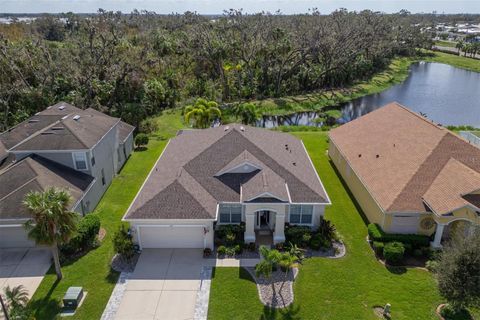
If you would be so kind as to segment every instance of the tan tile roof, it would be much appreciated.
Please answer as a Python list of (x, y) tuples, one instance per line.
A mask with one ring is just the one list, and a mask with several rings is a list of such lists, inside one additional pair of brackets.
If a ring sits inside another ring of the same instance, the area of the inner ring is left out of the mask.
[(471, 204), (463, 196), (471, 193), (480, 190), (480, 173), (476, 172), (455, 159), (451, 158), (443, 168), (433, 182), (423, 197), (424, 200), (433, 211), (439, 214), (447, 214), (452, 211)]
[(392, 103), (331, 131), (330, 137), (382, 209), (386, 212), (424, 212), (428, 210), (422, 198), (446, 164), (452, 157), (476, 172), (480, 172), (480, 150), (442, 127), (396, 103)]
[[(288, 201), (288, 196), (285, 185), (285, 180), (288, 184), (293, 202), (323, 203), (328, 202), (328, 197), (319, 181), (300, 140), (288, 134), (246, 126), (243, 131), (238, 124), (180, 134), (171, 140), (126, 215), (126, 219), (144, 219), (152, 216), (151, 211), (156, 211), (155, 215), (158, 219), (173, 216), (162, 207), (168, 208), (171, 204), (160, 205), (158, 201), (151, 207), (148, 202), (162, 192), (164, 199), (168, 199), (163, 190), (175, 190), (169, 185), (176, 183), (176, 192), (181, 191), (178, 184), (187, 192), (186, 199), (192, 196), (214, 219), (217, 202), (240, 202), (240, 186), (245, 187), (242, 201), (266, 191)], [(244, 174), (225, 173), (218, 176), (217, 174), (242, 162), (245, 157), (263, 169)], [(186, 217), (197, 218), (202, 215), (192, 213)], [(179, 218), (186, 218), (185, 214), (177, 212)]]

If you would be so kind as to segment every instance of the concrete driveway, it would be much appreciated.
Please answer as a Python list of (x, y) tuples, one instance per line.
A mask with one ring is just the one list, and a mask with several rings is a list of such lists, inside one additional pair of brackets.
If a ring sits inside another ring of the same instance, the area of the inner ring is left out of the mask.
[[(19, 285), (23, 285), (28, 290), (29, 298), (33, 295), (41, 282), (45, 274), (51, 266), (51, 254), (49, 249), (37, 248), (16, 248), (12, 249), (8, 249), (0, 249), (0, 286), (2, 294), (5, 287), (10, 286), (11, 288)], [(3, 318), (0, 311), (0, 319), (4, 319)]]
[(125, 291), (115, 316), (117, 320), (135, 319), (140, 320), (167, 319), (171, 320), (182, 319), (193, 319), (197, 294), (200, 288), (200, 274), (203, 266), (207, 263), (215, 264), (215, 260), (202, 259), (203, 250), (198, 249), (144, 249), (134, 271), (127, 283)]

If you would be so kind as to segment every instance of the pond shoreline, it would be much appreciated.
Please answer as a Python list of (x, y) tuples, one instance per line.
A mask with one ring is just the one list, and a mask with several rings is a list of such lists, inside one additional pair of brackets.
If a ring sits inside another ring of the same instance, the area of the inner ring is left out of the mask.
[(331, 90), (310, 93), (302, 95), (274, 98), (252, 101), (257, 107), (262, 117), (279, 116), (289, 116), (303, 112), (318, 112), (330, 110), (339, 110), (345, 104), (359, 98), (385, 91), (396, 85), (405, 81), (410, 74), (410, 68), (412, 64), (420, 62), (429, 62), (446, 64), (461, 69), (474, 72), (480, 72), (480, 63), (475, 60), (451, 54), (447, 54), (439, 52), (427, 51), (428, 55), (413, 57), (398, 57), (392, 60), (387, 69), (374, 75), (370, 80), (361, 82), (345, 88), (339, 88)]

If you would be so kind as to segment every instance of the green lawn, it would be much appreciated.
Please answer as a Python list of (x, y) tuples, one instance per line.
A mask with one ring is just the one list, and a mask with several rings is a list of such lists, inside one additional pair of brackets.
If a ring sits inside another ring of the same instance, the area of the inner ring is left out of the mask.
[(455, 54), (450, 54), (436, 51), (432, 53), (432, 57), (426, 57), (421, 59), (425, 61), (442, 63), (451, 65), (455, 67), (477, 72), (480, 72), (480, 60), (457, 55)]
[(88, 320), (99, 319), (107, 303), (118, 277), (118, 273), (112, 271), (109, 265), (114, 253), (112, 242), (112, 235), (121, 223), (121, 219), (167, 142), (166, 138), (173, 136), (177, 130), (183, 126), (177, 110), (173, 110), (156, 119), (162, 131), (161, 135), (157, 134), (150, 139), (147, 150), (134, 152), (118, 176), (117, 175), (94, 212), (100, 216), (102, 226), (108, 232), (101, 246), (75, 261), (63, 264), (62, 268), (64, 279), (57, 283), (54, 269), (50, 269), (30, 302), (35, 311), (36, 320), (55, 319), (60, 309), (59, 304), (68, 287), (73, 286), (82, 286), (88, 293), (86, 300), (74, 316), (68, 319), (83, 319)]
[(455, 48), (455, 47), (457, 43), (452, 41), (445, 41), (439, 40), (441, 41), (436, 41), (435, 44), (437, 46), (448, 47)]
[(431, 274), (423, 270), (398, 268), (389, 270), (376, 260), (366, 241), (367, 229), (361, 214), (332, 167), (325, 152), (327, 148), (327, 134), (323, 132), (306, 132), (294, 134), (302, 138), (309, 153), (333, 203), (326, 211), (326, 217), (332, 220), (344, 238), (347, 248), (347, 256), (338, 260), (322, 258), (315, 258), (306, 260), (295, 283), (294, 289), (296, 302), (288, 311), (272, 311), (263, 307), (259, 300), (255, 285), (237, 268), (217, 268), (212, 281), (209, 312), (209, 319), (258, 319), (264, 314), (267, 318), (290, 319), (377, 319), (372, 310), (373, 305), (383, 305), (388, 302), (392, 304), (393, 319), (436, 319), (435, 307), (442, 301), (437, 292), (434, 280)]

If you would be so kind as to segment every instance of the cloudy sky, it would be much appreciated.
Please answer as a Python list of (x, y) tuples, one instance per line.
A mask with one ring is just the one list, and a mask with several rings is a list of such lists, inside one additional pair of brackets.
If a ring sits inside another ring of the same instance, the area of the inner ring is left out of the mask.
[(328, 13), (342, 7), (353, 10), (371, 9), (377, 11), (396, 12), (404, 8), (414, 13), (436, 11), (440, 13), (480, 13), (480, 0), (0, 0), (0, 13), (32, 13), (47, 12), (52, 13), (69, 11), (87, 13), (94, 12), (99, 8), (130, 13), (134, 9), (144, 9), (161, 13), (196, 11), (202, 14), (217, 14), (228, 8), (243, 9), (247, 12), (273, 11), (280, 10), (286, 14), (307, 12), (308, 8), (317, 8), (323, 13)]

